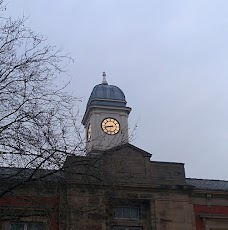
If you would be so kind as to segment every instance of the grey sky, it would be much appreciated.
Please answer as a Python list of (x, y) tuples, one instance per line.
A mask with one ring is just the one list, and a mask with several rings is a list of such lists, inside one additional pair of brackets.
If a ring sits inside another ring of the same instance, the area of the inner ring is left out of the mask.
[(179, 0), (154, 1), (138, 0), (43, 0), (8, 0), (8, 13), (15, 17), (23, 14), (28, 17), (27, 24), (37, 32), (45, 35), (50, 43), (63, 47), (66, 53), (70, 53), (75, 62), (69, 66), (69, 73), (73, 77), (69, 89), (75, 96), (83, 98), (83, 102), (78, 105), (83, 115), (85, 106), (92, 89), (95, 85), (101, 83), (102, 72), (106, 71), (108, 83), (119, 86), (124, 92), (128, 102), (128, 106), (132, 107), (130, 118), (131, 129), (138, 120), (133, 144), (153, 154), (152, 160), (185, 162), (187, 177), (228, 179), (228, 78), (228, 0), (222, 0)]

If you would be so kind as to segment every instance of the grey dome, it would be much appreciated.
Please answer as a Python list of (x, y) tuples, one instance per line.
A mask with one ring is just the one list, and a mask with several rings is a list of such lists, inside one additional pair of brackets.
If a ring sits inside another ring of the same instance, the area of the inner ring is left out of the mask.
[(108, 85), (105, 81), (105, 83), (99, 84), (94, 87), (91, 94), (87, 104), (87, 108), (90, 106), (94, 105), (113, 106), (126, 107), (126, 103), (125, 96), (122, 90), (116, 86), (112, 85)]

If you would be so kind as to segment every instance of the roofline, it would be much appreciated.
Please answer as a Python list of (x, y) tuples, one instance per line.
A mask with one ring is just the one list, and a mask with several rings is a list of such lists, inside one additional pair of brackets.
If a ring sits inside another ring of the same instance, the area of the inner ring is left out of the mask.
[(96, 97), (97, 98), (93, 98), (91, 101), (90, 98), (88, 102), (91, 102), (88, 104), (87, 105), (88, 108), (89, 106), (92, 102), (97, 100), (100, 101), (105, 101), (114, 102), (118, 102), (127, 104), (127, 101), (125, 100), (117, 100), (104, 98), (100, 98)]
[(185, 179), (196, 180), (201, 180), (214, 181), (219, 181), (228, 182), (228, 180), (212, 179), (208, 179), (200, 178), (187, 178)]
[[(117, 150), (125, 147), (129, 147), (135, 149), (135, 150), (140, 152), (144, 154), (144, 156), (151, 157), (152, 155), (152, 154), (148, 152), (133, 145), (129, 143), (127, 143), (117, 146), (114, 147), (107, 150), (96, 150), (96, 153), (104, 153), (113, 152)], [(93, 151), (92, 151), (87, 154), (89, 154), (95, 152)]]
[[(209, 191), (212, 193), (223, 192), (227, 193), (228, 191), (228, 189), (226, 188), (218, 187), (220, 186), (212, 188), (208, 187), (201, 187), (193, 184), (190, 186), (193, 186), (195, 192), (206, 193)], [(224, 182), (228, 183), (228, 181), (226, 180), (210, 179), (206, 179), (190, 178), (186, 178), (186, 183), (188, 183), (188, 180), (192, 180), (192, 181), (196, 180), (199, 181), (216, 182)]]
[(185, 165), (185, 163), (177, 162), (173, 162), (159, 161), (150, 161), (153, 163), (166, 164), (174, 164)]

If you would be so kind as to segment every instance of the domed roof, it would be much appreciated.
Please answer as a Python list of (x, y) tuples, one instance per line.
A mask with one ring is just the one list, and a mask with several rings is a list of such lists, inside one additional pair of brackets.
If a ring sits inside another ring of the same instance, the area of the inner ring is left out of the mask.
[(105, 77), (106, 76), (104, 72), (103, 75), (103, 79), (102, 84), (99, 84), (94, 87), (91, 94), (87, 104), (87, 108), (92, 105), (98, 105), (111, 106), (115, 106), (126, 107), (126, 103), (125, 96), (122, 90), (116, 86), (112, 85), (108, 85), (108, 84)]

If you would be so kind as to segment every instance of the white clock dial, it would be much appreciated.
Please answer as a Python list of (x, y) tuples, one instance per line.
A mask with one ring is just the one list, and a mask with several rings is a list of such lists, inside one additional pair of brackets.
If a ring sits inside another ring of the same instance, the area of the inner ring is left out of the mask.
[(106, 118), (102, 121), (101, 126), (103, 131), (108, 134), (113, 135), (117, 134), (120, 130), (120, 125), (119, 123), (116, 119), (112, 118)]

